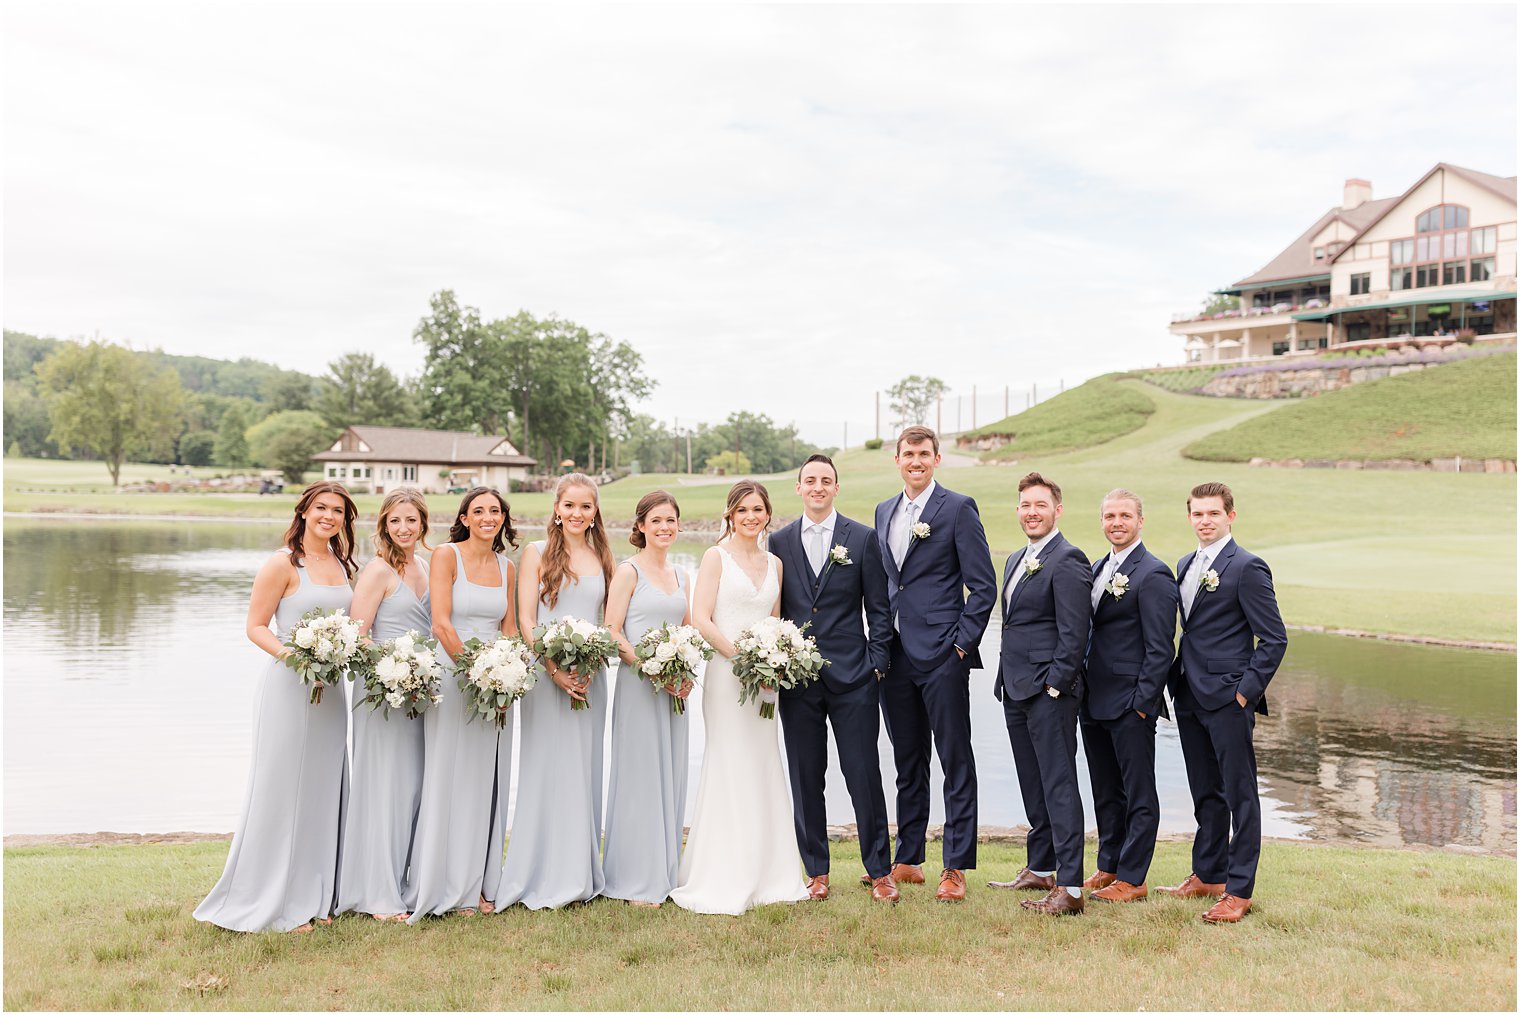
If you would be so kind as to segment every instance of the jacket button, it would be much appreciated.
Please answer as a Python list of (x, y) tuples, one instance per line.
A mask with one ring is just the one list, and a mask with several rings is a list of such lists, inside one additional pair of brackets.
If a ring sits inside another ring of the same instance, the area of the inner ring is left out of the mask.
[(818, 608), (814, 607), (813, 609), (812, 607), (812, 613), (817, 614), (818, 612)]
[(900, 592), (904, 590), (904, 586), (900, 584), (899, 585), (896, 590), (900, 591)]

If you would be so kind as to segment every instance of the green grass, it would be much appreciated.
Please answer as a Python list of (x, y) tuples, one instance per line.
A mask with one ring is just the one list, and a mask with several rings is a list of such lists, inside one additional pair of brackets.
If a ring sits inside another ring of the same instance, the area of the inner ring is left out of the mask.
[[(1204, 463), (1183, 458), (1181, 450), (1209, 434), (1252, 421), (1270, 427), (1279, 416), (1313, 406), (1313, 402), (1210, 398), (1170, 393), (1140, 381), (1117, 381), (1116, 390), (1140, 392), (1155, 407), (1142, 426), (1096, 446), (1059, 453), (1030, 454), (992, 466), (941, 469), (940, 482), (977, 499), (996, 562), (1024, 541), (1013, 512), (1017, 478), (1036, 467), (1062, 485), (1066, 506), (1060, 529), (1092, 555), (1105, 549), (1097, 511), (1104, 492), (1120, 485), (1146, 498), (1145, 543), (1171, 565), (1195, 543), (1183, 507), (1188, 489), (1205, 479), (1227, 482), (1237, 494), (1236, 537), (1269, 562), (1288, 623), (1513, 644), (1515, 640), (1516, 484), (1515, 476), (1413, 472), (1261, 469), (1234, 462)], [(56, 494), (23, 496), (12, 491), (13, 476), (26, 481), (37, 462), (10, 459), (6, 464), (5, 511), (56, 510), (288, 519), (295, 496)], [(678, 496), (687, 526), (713, 526), (723, 507), (728, 480), (665, 474), (631, 477), (602, 488), (602, 507), (609, 524), (627, 523), (643, 493), (663, 487)], [(876, 503), (902, 489), (889, 447), (878, 450), (851, 449), (835, 457), (841, 476), (840, 512), (869, 523)], [(1412, 513), (1417, 507), (1461, 505), (1460, 523), (1452, 533), (1422, 538), (1411, 535)], [(779, 519), (800, 514), (792, 473), (765, 478)], [(515, 494), (510, 498), (514, 517), (543, 521), (550, 511), (549, 494)], [(434, 516), (447, 519), (458, 504), (455, 497), (429, 497)], [(1429, 372), (1434, 378), (1478, 363), (1514, 362), (1514, 356), (1496, 356)], [(380, 498), (360, 496), (360, 511), (372, 517)], [(1481, 413), (1514, 412), (1512, 401)]]
[(1004, 436), (1012, 438), (1009, 443), (984, 454), (984, 460), (997, 461), (1037, 453), (1052, 453), (1098, 445), (1140, 428), (1155, 409), (1153, 401), (1139, 388), (1118, 384), (1118, 374), (1108, 374), (1093, 379), (1022, 412), (971, 431), (966, 436)]
[(1201, 389), (1214, 375), (1227, 368), (1227, 365), (1211, 365), (1181, 369), (1167, 370), (1134, 371), (1124, 376), (1144, 381), (1150, 384), (1175, 393), (1192, 394)]
[(1282, 411), (1207, 435), (1183, 448), (1185, 457), (1207, 461), (1246, 461), (1253, 457), (1323, 459), (1412, 459), (1420, 461), (1449, 457), (1514, 459), (1516, 455), (1516, 355), (1511, 353), (1483, 357), (1359, 384), (1287, 406)]
[[(1252, 914), (1234, 927), (1210, 927), (1198, 919), (1203, 902), (1159, 898), (1124, 907), (1093, 907), (1081, 918), (1056, 920), (1021, 910), (1015, 897), (983, 887), (988, 878), (1009, 878), (1023, 862), (1023, 848), (984, 843), (966, 903), (952, 907), (932, 901), (933, 885), (908, 887), (896, 908), (872, 904), (853, 881), (859, 862), (853, 843), (834, 846), (834, 896), (826, 902), (767, 907), (738, 918), (695, 916), (670, 905), (647, 911), (606, 900), (561, 911), (433, 920), (415, 928), (347, 916), (309, 936), (232, 934), (193, 921), (190, 913), (220, 872), (228, 844), (26, 848), (5, 850), (4, 1002), (7, 1009), (760, 1009), (797, 1010), (948, 1009), (1514, 1009), (1516, 899), (1513, 859), (1266, 843)], [(1189, 869), (1187, 845), (1160, 845), (1150, 884), (1176, 883)]]

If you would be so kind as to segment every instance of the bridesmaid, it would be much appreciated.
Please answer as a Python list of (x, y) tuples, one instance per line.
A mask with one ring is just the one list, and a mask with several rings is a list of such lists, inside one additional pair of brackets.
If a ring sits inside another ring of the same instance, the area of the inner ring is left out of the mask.
[(285, 537), (285, 546), (266, 561), (254, 580), (247, 620), (248, 639), (273, 658), (266, 666), (255, 707), (253, 748), (245, 801), (223, 875), (194, 913), (195, 918), (233, 931), (312, 931), (312, 920), (328, 923), (335, 904), (340, 843), (340, 816), (346, 779), (346, 707), (342, 693), (326, 694), (318, 705), (309, 703), (309, 690), (282, 660), (288, 652), (274, 628), (287, 633), (310, 609), (348, 608), (352, 598), (355, 505), (342, 485), (320, 481), (304, 489)]
[[(344, 827), (338, 912), (361, 912), (386, 921), (403, 921), (411, 908), (406, 876), (421, 796), (424, 750), (423, 722), (393, 713), (388, 717), (362, 702), (363, 685), (355, 683), (352, 716), (352, 776)], [(361, 571), (356, 583), (351, 614), (374, 642), (384, 642), (412, 631), (422, 640), (432, 632), (427, 568), (415, 553), (419, 545), (425, 548), (429, 522), (426, 502), (419, 490), (403, 488), (388, 494), (381, 506), (373, 541), (377, 554)]]
[(445, 666), (441, 703), (423, 715), (425, 755), (422, 795), (408, 887), (414, 925), (424, 916), (458, 911), (470, 915), (493, 912), (500, 882), (507, 799), (511, 772), (512, 728), (497, 730), (494, 724), (469, 717), (451, 665), (466, 641), (475, 636), (484, 641), (518, 632), (509, 601), (514, 587), (513, 566), (502, 553), (507, 545), (517, 546), (506, 499), (494, 489), (476, 486), (466, 493), (450, 531), (450, 542), (433, 553), (430, 575), (433, 633), (440, 643), (440, 660)]
[[(640, 551), (617, 568), (608, 597), (605, 621), (618, 641), (621, 663), (617, 672), (612, 722), (612, 761), (606, 821), (603, 895), (641, 906), (658, 906), (677, 884), (688, 767), (688, 716), (674, 714), (667, 692), (657, 692), (636, 673), (637, 658), (632, 647), (650, 630), (666, 623), (677, 625), (690, 623), (685, 569), (670, 565), (667, 552), (679, 533), (679, 508), (671, 494), (655, 490), (639, 500), (630, 541)], [(690, 692), (689, 682), (678, 694), (683, 698)]]
[[(521, 773), (512, 835), (508, 844), (499, 905), (521, 903), (531, 909), (556, 908), (601, 895), (604, 881), (600, 857), (602, 750), (608, 695), (604, 673), (576, 673), (548, 663), (547, 671), (521, 701)], [(524, 552), (518, 584), (519, 617), (525, 633), (540, 623), (570, 616), (600, 624), (614, 562), (599, 510), (596, 486), (585, 474), (567, 474), (557, 483), (553, 518), (545, 540), (531, 544)], [(571, 710), (571, 700), (589, 700), (589, 710)]]

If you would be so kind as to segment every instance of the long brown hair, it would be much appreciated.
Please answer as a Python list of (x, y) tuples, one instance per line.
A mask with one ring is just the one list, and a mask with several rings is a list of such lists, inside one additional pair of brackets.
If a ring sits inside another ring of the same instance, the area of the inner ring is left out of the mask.
[(724, 527), (720, 541), (734, 534), (733, 515), (740, 503), (751, 494), (759, 494), (768, 516), (773, 516), (771, 502), (766, 487), (758, 481), (751, 479), (744, 479), (735, 483), (729, 491), (723, 517)]
[(304, 514), (320, 494), (333, 494), (339, 496), (343, 502), (345, 514), (344, 523), (338, 534), (329, 540), (329, 546), (345, 572), (345, 577), (351, 580), (356, 570), (352, 559), (355, 543), (354, 525), (357, 514), (356, 505), (343, 485), (333, 481), (318, 481), (305, 488), (294, 508), (294, 517), (285, 534), (285, 544), (290, 552), (292, 565), (299, 566), (304, 555), (303, 542), (306, 524)]
[(680, 515), (680, 508), (674, 497), (664, 490), (656, 490), (644, 495), (636, 505), (633, 528), (629, 536), (629, 543), (637, 548), (642, 549), (647, 545), (647, 540), (640, 527), (655, 508), (668, 503), (674, 511), (679, 521)]
[(503, 522), (492, 541), (492, 550), (499, 553), (504, 551), (507, 544), (516, 549), (517, 532), (512, 524), (509, 506), (504, 496), (494, 488), (482, 486), (472, 487), (464, 496), (450, 529), (449, 541), (453, 543), (465, 542), (471, 537), (470, 529), (464, 518), (473, 500), (482, 495), (490, 495), (495, 497), (500, 505), (503, 513)]
[[(567, 579), (575, 583), (579, 578), (571, 571), (569, 548), (556, 514), (548, 527), (545, 547), (540, 566), (540, 601), (550, 608), (555, 607), (562, 586)], [(574, 486), (584, 486), (592, 490), (594, 508), (592, 524), (586, 535), (587, 542), (599, 558), (604, 580), (603, 603), (606, 598), (606, 591), (610, 586), (615, 563), (600, 510), (599, 495), (595, 484), (586, 474), (570, 473), (562, 477), (555, 486), (554, 505), (557, 506), (565, 491)]]
[(399, 505), (404, 503), (414, 506), (418, 512), (421, 531), (418, 544), (422, 549), (429, 549), (427, 542), (429, 515), (425, 499), (420, 492), (412, 488), (400, 488), (388, 494), (381, 505), (375, 531), (371, 538), (377, 554), (399, 575), (403, 575), (406, 567), (406, 554), (394, 541), (388, 530), (387, 520), (390, 513)]

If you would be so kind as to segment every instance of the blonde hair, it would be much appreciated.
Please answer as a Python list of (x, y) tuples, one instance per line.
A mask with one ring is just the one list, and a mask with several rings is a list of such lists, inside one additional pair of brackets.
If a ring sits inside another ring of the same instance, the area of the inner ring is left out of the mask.
[[(578, 582), (579, 578), (571, 569), (569, 547), (556, 514), (548, 527), (543, 554), (540, 565), (540, 601), (551, 608), (556, 605), (564, 581)], [(603, 603), (610, 585), (615, 563), (600, 510), (598, 490), (594, 482), (583, 473), (570, 473), (560, 478), (555, 488), (554, 503), (556, 507), (567, 489), (576, 486), (584, 486), (592, 491), (594, 508), (592, 524), (586, 535), (587, 542), (598, 556), (604, 580)]]
[(400, 575), (404, 574), (406, 563), (406, 554), (394, 541), (388, 530), (387, 519), (391, 512), (402, 503), (413, 505), (418, 511), (421, 530), (418, 545), (424, 549), (430, 549), (427, 542), (429, 515), (425, 499), (420, 492), (412, 488), (400, 488), (388, 494), (380, 507), (375, 531), (370, 538), (378, 556)]

